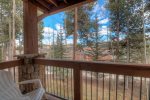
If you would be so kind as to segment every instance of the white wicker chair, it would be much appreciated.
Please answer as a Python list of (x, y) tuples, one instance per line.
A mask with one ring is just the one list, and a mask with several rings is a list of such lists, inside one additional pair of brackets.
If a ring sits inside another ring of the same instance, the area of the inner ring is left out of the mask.
[(30, 80), (21, 82), (18, 84), (24, 84), (33, 83), (37, 83), (39, 87), (39, 88), (29, 93), (25, 94), (26, 95), (21, 94), (21, 91), (20, 91), (18, 86), (13, 80), (11, 73), (6, 71), (0, 71), (0, 100), (41, 100), (43, 96), (43, 95), (45, 92), (44, 88), (43, 88), (40, 80), (38, 79)]

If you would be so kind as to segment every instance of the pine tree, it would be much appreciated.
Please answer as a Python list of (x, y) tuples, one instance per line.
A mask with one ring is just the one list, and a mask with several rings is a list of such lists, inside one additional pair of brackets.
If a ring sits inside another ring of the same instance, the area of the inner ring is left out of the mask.
[[(80, 47), (82, 47), (82, 48), (88, 45), (90, 45), (89, 40), (88, 34), (90, 34), (90, 30), (91, 26), (90, 23), (91, 25), (90, 19), (91, 13), (93, 6), (93, 4), (88, 4), (90, 5), (86, 5), (79, 8), (74, 11), (75, 10), (72, 10), (65, 12), (66, 18), (65, 17), (66, 28), (66, 32), (67, 36), (68, 36), (75, 34), (76, 34), (76, 36), (78, 36), (78, 38), (80, 41)], [(78, 46), (77, 42), (77, 37), (73, 36), (76, 38), (75, 40), (74, 43), (78, 48), (77, 44)], [(74, 51), (79, 49), (74, 47), (75, 50)], [(77, 20), (75, 16), (75, 15), (77, 15)], [(77, 24), (74, 23), (76, 22)], [(78, 26), (77, 28), (75, 27)]]
[(44, 29), (44, 25), (43, 21), (40, 21), (38, 24), (38, 38), (39, 46), (41, 49), (43, 45), (42, 42), (43, 38), (44, 40), (43, 32), (44, 34), (44, 30), (42, 29)]
[(64, 45), (64, 40), (63, 33), (61, 32), (59, 33), (57, 33), (56, 42), (56, 44), (55, 42), (53, 49), (54, 47), (54, 58), (59, 59), (63, 59), (64, 57), (65, 50)]
[[(137, 62), (140, 63), (144, 63), (144, 34), (146, 34), (142, 31), (144, 30), (143, 16), (140, 16), (143, 14), (142, 5), (142, 0), (136, 0), (132, 1), (124, 0), (109, 0), (108, 8), (110, 12), (110, 23), (111, 33), (114, 34), (113, 37), (113, 45), (117, 47), (118, 48), (113, 48), (116, 49), (115, 55), (119, 62), (125, 62), (125, 64), (127, 60), (128, 63), (132, 62), (133, 63)], [(119, 34), (120, 36), (117, 35)], [(118, 45), (119, 42), (119, 47)], [(118, 24), (119, 22), (119, 26)], [(126, 61), (125, 60), (126, 58)]]
[(85, 51), (86, 53), (85, 54), (91, 57), (93, 61), (94, 59), (94, 61), (98, 60), (98, 59), (101, 54), (101, 50), (100, 52), (101, 48), (100, 46), (101, 38), (103, 36), (100, 35), (99, 30), (100, 25), (99, 24), (98, 16), (96, 14), (95, 19), (91, 22), (92, 24), (93, 29), (92, 27), (92, 33), (89, 37), (90, 42), (90, 46), (89, 44), (88, 47), (89, 49)]

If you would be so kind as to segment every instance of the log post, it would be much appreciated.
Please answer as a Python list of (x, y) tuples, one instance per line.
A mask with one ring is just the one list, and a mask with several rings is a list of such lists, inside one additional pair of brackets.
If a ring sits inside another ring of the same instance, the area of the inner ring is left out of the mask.
[(24, 18), (24, 53), (27, 54), (34, 54), (38, 53), (38, 27), (37, 12), (37, 7), (30, 1), (32, 0), (23, 0), (23, 4)]
[[(23, 18), (24, 22), (24, 55), (22, 55), (18, 56), (18, 59), (23, 59), (24, 61), (24, 65), (20, 67), (19, 68), (19, 81), (23, 81), (28, 80), (40, 78), (39, 76), (42, 76), (40, 72), (42, 72), (39, 70), (41, 70), (39, 66), (38, 65), (34, 65), (32, 61), (33, 58), (38, 57), (38, 27), (37, 12), (37, 8), (32, 2), (34, 1), (30, 0), (23, 0), (23, 10), (24, 20)], [(24, 93), (28, 92), (33, 91), (31, 90), (35, 87), (34, 86), (33, 84), (29, 84), (25, 86), (22, 86), (22, 91), (26, 92)], [(43, 71), (44, 73), (44, 70)]]

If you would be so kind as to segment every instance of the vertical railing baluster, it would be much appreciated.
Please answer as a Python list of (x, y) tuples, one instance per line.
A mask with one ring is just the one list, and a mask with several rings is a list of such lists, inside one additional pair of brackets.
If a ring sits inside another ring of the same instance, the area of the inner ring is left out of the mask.
[(111, 76), (110, 78), (111, 74), (109, 74), (109, 100), (110, 100), (111, 92)]
[(123, 100), (125, 100), (125, 94), (126, 90), (125, 92), (126, 84), (126, 76), (124, 74), (124, 81), (123, 94)]
[(86, 77), (85, 81), (86, 85), (85, 83), (86, 86), (86, 90), (85, 88), (86, 94), (86, 100), (87, 100), (87, 71), (85, 71), (86, 73), (85, 79)]
[(98, 100), (98, 92), (99, 94), (98, 87), (99, 89), (98, 85), (99, 81), (97, 80), (99, 79), (98, 76), (98, 72), (96, 72), (96, 100)]
[(50, 90), (49, 81), (49, 77), (48, 70), (48, 66), (44, 66), (46, 67), (46, 87), (47, 85), (48, 89), (46, 88), (47, 93), (48, 92), (52, 92)]
[(131, 100), (133, 100), (133, 92), (134, 86), (133, 88), (134, 83), (134, 79), (132, 75), (132, 79), (131, 88)]
[(142, 76), (140, 79), (140, 100), (142, 100), (142, 87), (143, 84), (142, 80)]
[(13, 68), (14, 72), (13, 70), (14, 76), (14, 82), (16, 82), (16, 78), (15, 80), (16, 76), (15, 73), (16, 75), (15, 68), (16, 67)]
[(71, 90), (70, 88), (71, 92), (71, 100), (73, 99), (72, 89), (73, 91), (72, 86), (73, 86), (72, 84), (73, 82), (72, 81), (72, 68), (70, 73), (71, 73), (70, 77), (71, 75), (71, 80), (70, 78), (71, 82)]
[(66, 91), (65, 86), (65, 69), (63, 67), (63, 78), (64, 82), (63, 80), (63, 87), (64, 97), (65, 99), (65, 89)]
[(74, 84), (75, 86), (74, 81), (74, 72), (72, 68), (72, 84), (73, 92), (72, 90), (73, 100), (74, 100)]
[(49, 77), (50, 81), (51, 93), (53, 93), (53, 89), (54, 91), (53, 87), (52, 83), (53, 85), (52, 76), (52, 66), (49, 66), (50, 73), (49, 71), (50, 75), (50, 79)]
[(91, 73), (91, 100), (92, 100), (92, 84), (93, 86), (92, 82), (93, 84), (92, 79), (93, 81), (92, 76), (92, 70)]
[(148, 100), (150, 100), (150, 78), (148, 78), (148, 98), (149, 96)]
[(104, 86), (105, 83), (104, 80), (105, 82), (104, 77), (105, 77), (103, 72), (102, 77), (103, 78), (102, 81), (103, 81), (102, 86), (103, 84), (102, 89), (102, 100), (104, 100), (105, 96), (104, 98), (105, 94), (105, 92), (104, 94), (105, 90), (105, 86), (104, 88), (105, 84)]
[(61, 87), (62, 89), (61, 82), (61, 68), (59, 66), (59, 79), (60, 83), (59, 81), (60, 87), (60, 92), (59, 90), (60, 94), (60, 98), (61, 96)]
[(52, 88), (52, 84), (51, 71), (51, 66), (47, 66), (49, 74), (48, 72), (48, 80), (50, 80), (49, 86), (50, 88), (51, 94), (53, 90), (52, 91), (53, 86)]
[(149, 93), (148, 100), (150, 100), (150, 78), (148, 78), (148, 93), (149, 91), (148, 95)]
[(118, 75), (116, 75), (116, 100), (118, 100)]
[(66, 75), (67, 79), (67, 99), (69, 99), (69, 95), (68, 88), (68, 68), (67, 71), (67, 77)]
[(70, 100), (70, 82), (69, 84), (70, 80), (70, 69), (68, 69), (68, 99)]
[(54, 76), (55, 72), (54, 65), (53, 67), (53, 84), (54, 90), (54, 94), (56, 94), (55, 89), (56, 88), (55, 85), (54, 78), (55, 74)]
[(55, 76), (56, 83), (56, 85), (57, 97), (59, 93), (58, 92), (58, 67), (56, 67), (56, 78)]
[[(43, 70), (45, 71), (42, 71), (43, 77), (42, 75), (42, 80), (45, 82), (43, 82), (45, 90), (46, 90), (46, 72), (45, 74), (46, 67), (44, 66), (43, 65), (44, 69)], [(38, 77), (39, 79), (39, 76)]]

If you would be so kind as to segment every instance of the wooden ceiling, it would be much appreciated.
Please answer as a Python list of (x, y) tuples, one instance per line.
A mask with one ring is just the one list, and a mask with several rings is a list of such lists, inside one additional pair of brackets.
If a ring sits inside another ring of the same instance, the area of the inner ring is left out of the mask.
[(52, 13), (64, 10), (68, 8), (69, 10), (69, 8), (73, 8), (73, 6), (78, 6), (83, 4), (86, 3), (91, 2), (96, 0), (29, 0), (44, 12), (47, 13)]

